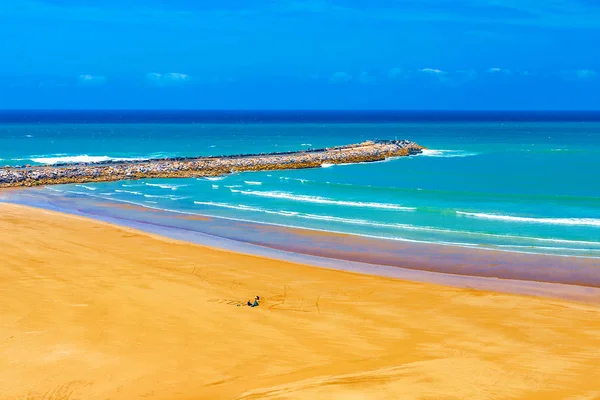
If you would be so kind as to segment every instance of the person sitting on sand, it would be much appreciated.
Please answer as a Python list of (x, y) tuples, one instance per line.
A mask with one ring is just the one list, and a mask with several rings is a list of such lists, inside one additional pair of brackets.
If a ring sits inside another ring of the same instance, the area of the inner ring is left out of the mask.
[(255, 296), (254, 302), (252, 303), (249, 301), (248, 300), (247, 305), (251, 307), (255, 307), (259, 305), (258, 300), (259, 302), (260, 298), (259, 296)]

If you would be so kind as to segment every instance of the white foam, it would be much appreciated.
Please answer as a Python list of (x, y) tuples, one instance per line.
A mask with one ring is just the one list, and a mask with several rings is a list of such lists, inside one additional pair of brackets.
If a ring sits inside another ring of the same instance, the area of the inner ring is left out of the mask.
[(323, 168), (327, 168), (335, 166), (333, 165), (335, 164), (327, 163), (322, 163), (321, 166)]
[(230, 189), (232, 192), (261, 197), (273, 198), (310, 203), (325, 204), (364, 208), (368, 208), (387, 209), (401, 211), (413, 211), (417, 209), (413, 207), (407, 207), (394, 204), (367, 202), (356, 202), (352, 201), (336, 200), (315, 196), (297, 195), (292, 193), (273, 191), (254, 191), (246, 190), (248, 191)]
[[(507, 250), (503, 250), (500, 248), (490, 248), (482, 247), (478, 244), (474, 243), (452, 242), (442, 241), (433, 241), (415, 240), (402, 237), (397, 237), (383, 236), (352, 232), (352, 235), (377, 239), (397, 241), (417, 243), (434, 244), (438, 245), (463, 247), (470, 248), (475, 248), (486, 251), (498, 251), (514, 253), (531, 254), (541, 254), (528, 251)], [(254, 223), (261, 225), (277, 226), (286, 228), (307, 229), (311, 231), (344, 234), (348, 234), (348, 232), (315, 228), (309, 228), (302, 226), (252, 220), (240, 218), (235, 218), (220, 216), (213, 216), (215, 217), (234, 221)], [(550, 253), (550, 254), (563, 257), (584, 258), (600, 258), (600, 257), (586, 256), (565, 255)], [(174, 211), (180, 213), (198, 215), (194, 213)], [(165, 211), (172, 211), (174, 210), (158, 209)], [(202, 214), (201, 215), (211, 216), (213, 215)]]
[(172, 195), (156, 195), (144, 194), (144, 197), (149, 198), (160, 198), (164, 199), (177, 200), (186, 199), (187, 197), (176, 196)]
[(31, 160), (37, 163), (50, 165), (62, 163), (95, 163), (113, 161), (126, 161), (143, 160), (146, 158), (118, 158), (106, 156), (98, 156), (80, 155), (75, 156), (65, 156), (45, 157), (41, 157), (31, 158)]
[(258, 212), (275, 215), (286, 216), (298, 216), (299, 214), (298, 212), (281, 210), (277, 211), (270, 210), (258, 207), (250, 206), (239, 204), (235, 205), (233, 204), (214, 202), (210, 202), (194, 201), (195, 204), (202, 205), (207, 205), (222, 208), (232, 209), (244, 211), (249, 211)]
[(306, 147), (308, 146), (309, 147), (313, 145), (309, 143), (304, 143), (300, 145)]
[(281, 215), (286, 216), (296, 216), (300, 214), (298, 212), (288, 211), (281, 211), (277, 212)]
[(277, 211), (256, 207), (239, 204), (235, 205), (233, 204), (214, 202), (194, 201), (195, 204), (204, 205), (208, 205), (222, 208), (226, 208), (239, 210), (252, 211), (285, 216), (292, 216), (306, 219), (324, 221), (347, 223), (351, 224), (382, 227), (405, 227), (405, 225), (389, 224), (376, 223), (364, 220), (344, 218), (325, 215), (305, 214), (292, 211), (279, 210)]
[[(525, 240), (556, 243), (561, 243), (573, 245), (586, 245), (593, 246), (592, 250), (598, 250), (594, 247), (600, 247), (600, 242), (571, 240), (566, 239), (546, 238), (506, 235), (464, 231), (413, 225), (408, 224), (388, 223), (359, 219), (338, 217), (327, 215), (307, 214), (291, 211), (278, 210), (278, 211), (242, 205), (233, 205), (225, 203), (207, 202), (194, 202), (197, 204), (202, 204), (225, 208), (244, 210), (248, 210), (284, 216), (290, 216), (312, 220), (334, 222), (355, 225), (383, 228), (402, 229), (406, 230), (431, 232), (444, 234), (492, 237), (508, 240)], [(521, 247), (517, 245), (499, 245), (497, 246), (516, 247)], [(524, 247), (532, 247), (530, 246), (521, 246)], [(556, 247), (548, 247), (549, 249)], [(539, 248), (544, 247), (535, 246)]]
[(219, 187), (219, 185), (217, 185), (213, 184), (212, 187), (214, 189), (218, 189)]
[(188, 185), (184, 185), (166, 184), (161, 184), (145, 183), (145, 185), (153, 187), (157, 187), (165, 189), (176, 190), (181, 187), (184, 187)]
[(242, 205), (235, 205), (224, 203), (212, 202), (194, 201), (194, 204), (201, 205), (205, 205), (223, 208), (233, 209), (247, 211), (267, 212), (269, 211), (261, 208)]
[(215, 176), (213, 177), (206, 177), (202, 178), (210, 181), (219, 181), (225, 179), (225, 177), (223, 176)]
[[(503, 250), (499, 248), (491, 248), (481, 247), (477, 244), (469, 243), (462, 243), (439, 241), (428, 241), (414, 240), (401, 237), (391, 237), (372, 235), (361, 233), (351, 233), (354, 235), (379, 239), (408, 242), (459, 246), (460, 247), (476, 247), (481, 250), (492, 251), (503, 251), (513, 253), (518, 253), (531, 254), (531, 252), (525, 251), (507, 250)], [(117, 199), (108, 199), (88, 193), (87, 196), (95, 197), (130, 204), (136, 205), (160, 211), (164, 211), (187, 215), (195, 215), (212, 216), (208, 214), (201, 214), (159, 207), (154, 207), (147, 204), (142, 204), (132, 201)], [(227, 220), (254, 223), (261, 225), (279, 226), (288, 228), (307, 229), (307, 227), (267, 222), (220, 216), (215, 217)], [(309, 230), (321, 232), (348, 234), (347, 232), (314, 228), (308, 228)], [(564, 255), (551, 253), (556, 256), (580, 258), (596, 258), (600, 259), (600, 257), (588, 256)], [(46, 188), (53, 191), (51, 187)], [(225, 204), (223, 203), (214, 203), (217, 204)]]
[(477, 156), (479, 153), (474, 152), (469, 152), (461, 150), (442, 150), (426, 149), (422, 149), (422, 153), (418, 154), (420, 156), (435, 157), (446, 158)]
[(507, 221), (511, 222), (532, 223), (558, 225), (588, 226), (600, 227), (600, 219), (594, 218), (545, 218), (523, 217), (504, 215), (480, 213), (476, 213), (456, 211), (456, 214), (475, 218), (493, 220)]
[(262, 185), (262, 182), (254, 181), (245, 181), (243, 182), (247, 184), (248, 185)]
[(74, 194), (80, 195), (84, 196), (88, 194), (84, 192), (72, 191), (65, 191), (65, 193)]
[(81, 187), (91, 191), (95, 191), (96, 189), (96, 188), (88, 186), (83, 185), (79, 185), (79, 184), (75, 186), (80, 187)]
[(309, 182), (309, 180), (305, 179), (297, 178), (283, 177), (278, 178), (281, 180), (286, 180), (297, 181), (303, 183)]
[[(565, 239), (547, 238), (507, 235), (495, 234), (455, 230), (439, 228), (435, 228), (427, 226), (419, 226), (406, 224), (382, 223), (359, 219), (344, 218), (324, 215), (306, 214), (302, 214), (298, 217), (309, 219), (320, 220), (358, 225), (378, 227), (392, 228), (440, 233), (444, 234), (492, 237), (509, 240), (526, 240), (546, 242), (571, 244), (595, 246), (600, 247), (600, 242), (572, 240)], [(516, 245), (507, 245), (505, 246), (520, 247)]]
[(125, 193), (137, 195), (143, 195), (143, 193), (137, 192), (135, 191), (121, 190), (118, 189), (114, 191), (118, 193)]

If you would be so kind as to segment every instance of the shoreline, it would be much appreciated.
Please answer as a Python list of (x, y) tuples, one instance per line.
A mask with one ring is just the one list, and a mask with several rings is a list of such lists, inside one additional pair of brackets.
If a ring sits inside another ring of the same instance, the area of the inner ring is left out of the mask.
[(378, 140), (322, 149), (310, 149), (291, 152), (183, 158), (171, 158), (131, 161), (111, 161), (95, 163), (58, 164), (51, 166), (34, 166), (8, 167), (0, 168), (0, 187), (26, 187), (58, 184), (102, 182), (150, 178), (173, 178), (219, 176), (237, 172), (316, 168), (331, 164), (349, 164), (382, 161), (389, 158), (408, 156), (421, 153), (424, 147), (407, 140)]
[[(600, 261), (596, 259), (506, 252), (456, 246), (393, 241), (300, 228), (292, 228), (200, 215), (190, 215), (108, 201), (97, 202), (80, 199), (63, 203), (64, 198), (58, 196), (42, 203), (21, 200), (16, 203), (106, 222), (174, 239), (239, 253), (272, 258), (289, 262), (297, 262), (318, 267), (428, 283), (537, 296), (544, 296), (595, 303), (600, 303)], [(31, 195), (35, 189), (13, 192)]]
[[(0, 204), (0, 253), (3, 266), (0, 270), (0, 290), (5, 300), (0, 306), (0, 370), (1, 400), (18, 398), (43, 399), (50, 396), (96, 400), (144, 397), (175, 400), (195, 398), (282, 399), (342, 398), (349, 395), (375, 399), (429, 396), (481, 399), (492, 397), (530, 399), (592, 397), (597, 393), (600, 320), (599, 305), (416, 282), (321, 268), (298, 263), (247, 255), (196, 245), (77, 216), (16, 205)], [(262, 297), (259, 308), (236, 307), (258, 293)]]

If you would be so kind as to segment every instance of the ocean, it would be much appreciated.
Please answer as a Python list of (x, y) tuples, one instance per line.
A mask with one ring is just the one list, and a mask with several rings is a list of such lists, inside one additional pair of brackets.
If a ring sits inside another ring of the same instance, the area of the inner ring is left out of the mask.
[(600, 258), (600, 114), (596, 113), (338, 112), (189, 112), (0, 112), (0, 165), (40, 165), (71, 162), (288, 151), (354, 143), (369, 139), (410, 139), (427, 148), (421, 155), (365, 164), (325, 166), (317, 169), (244, 173), (215, 178), (163, 179), (55, 186), (44, 190), (63, 196), (129, 204), (192, 215), (196, 214), (232, 220), (341, 233), (400, 242), (418, 242), (501, 251)]

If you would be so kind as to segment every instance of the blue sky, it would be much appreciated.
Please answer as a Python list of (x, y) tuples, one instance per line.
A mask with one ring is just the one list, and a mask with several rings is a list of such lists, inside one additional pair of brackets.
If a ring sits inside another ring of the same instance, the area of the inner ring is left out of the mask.
[(208, 2), (200, 0), (0, 0), (0, 108), (143, 108), (240, 109), (600, 109), (600, 0), (262, 0), (225, 0)]

